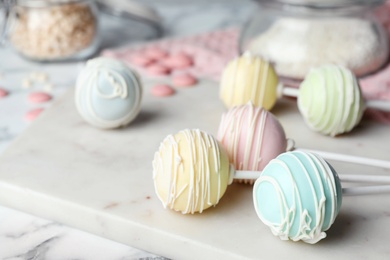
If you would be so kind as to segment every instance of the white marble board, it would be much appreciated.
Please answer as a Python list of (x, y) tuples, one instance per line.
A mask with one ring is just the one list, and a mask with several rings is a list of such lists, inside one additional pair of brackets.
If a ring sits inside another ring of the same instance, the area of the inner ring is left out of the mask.
[[(75, 109), (72, 90), (48, 110), (22, 135), (18, 138), (0, 158), (0, 204), (11, 207), (49, 219), (164, 256), (176, 259), (235, 259), (239, 258), (258, 259), (299, 259), (309, 257), (317, 259), (365, 259), (369, 258), (386, 259), (390, 258), (390, 195), (379, 195), (344, 198), (341, 212), (333, 226), (328, 232), (328, 238), (315, 245), (281, 241), (272, 235), (256, 216), (252, 204), (251, 186), (232, 184), (218, 206), (201, 214), (187, 215), (164, 209), (154, 192), (152, 177), (152, 159), (154, 153), (165, 136), (185, 128), (198, 128), (216, 134), (220, 116), (225, 109), (218, 99), (218, 86), (215, 82), (202, 81), (197, 87), (179, 90), (175, 96), (167, 98), (156, 98), (149, 95), (152, 82), (147, 82), (141, 114), (131, 125), (125, 128), (111, 131), (92, 128), (81, 119)], [(299, 147), (320, 149), (390, 160), (390, 127), (365, 119), (353, 133), (337, 138), (326, 137), (312, 132), (304, 125), (293, 100), (281, 100), (273, 111), (285, 127), (288, 137), (293, 138)], [(331, 162), (340, 173), (363, 173), (390, 174), (388, 170)]]

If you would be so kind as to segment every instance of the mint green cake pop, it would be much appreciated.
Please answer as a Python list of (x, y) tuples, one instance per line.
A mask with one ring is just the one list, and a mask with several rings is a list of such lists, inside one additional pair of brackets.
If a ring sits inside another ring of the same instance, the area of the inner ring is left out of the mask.
[(256, 212), (263, 223), (270, 227), (274, 235), (278, 236), (283, 240), (302, 241), (313, 244), (326, 237), (325, 231), (330, 228), (339, 212), (342, 201), (342, 190), (339, 178), (336, 172), (327, 162), (317, 155), (311, 153), (296, 151), (281, 154), (277, 158), (272, 160), (264, 169), (261, 175), (255, 182), (253, 195)]
[(365, 107), (365, 103), (361, 93), (360, 87), (356, 78), (352, 72), (344, 67), (333, 65), (327, 65), (318, 68), (312, 69), (305, 78), (305, 80), (301, 83), (298, 98), (298, 107), (308, 126), (312, 129), (326, 135), (334, 136), (351, 131), (361, 120)]

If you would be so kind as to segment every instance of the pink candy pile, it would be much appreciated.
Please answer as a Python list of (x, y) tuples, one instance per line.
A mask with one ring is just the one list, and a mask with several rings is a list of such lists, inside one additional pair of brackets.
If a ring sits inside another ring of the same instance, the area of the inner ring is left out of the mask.
[(102, 52), (102, 56), (110, 57), (119, 59), (127, 63), (138, 70), (142, 74), (153, 77), (170, 76), (174, 76), (180, 74), (187, 74), (196, 77), (204, 77), (218, 80), (226, 64), (238, 54), (238, 40), (239, 34), (237, 28), (232, 28), (225, 30), (211, 32), (204, 34), (181, 38), (165, 39), (153, 42), (140, 46), (133, 46), (127, 47), (117, 50), (106, 50)]
[[(106, 50), (101, 54), (104, 56), (113, 57), (124, 61), (137, 69), (141, 73), (153, 77), (159, 76), (164, 77), (185, 73), (198, 77), (210, 78), (218, 81), (226, 64), (232, 59), (238, 55), (239, 30), (235, 28), (228, 29), (182, 38), (165, 39), (153, 42), (140, 46), (131, 46), (116, 50)], [(375, 99), (390, 100), (390, 62), (386, 67), (374, 74), (360, 80), (363, 93), (366, 99)], [(377, 10), (377, 16), (380, 22), (384, 24), (388, 31), (390, 36), (390, 0), (388, 0), (384, 6)], [(367, 115), (381, 122), (390, 123), (390, 113), (368, 110)]]

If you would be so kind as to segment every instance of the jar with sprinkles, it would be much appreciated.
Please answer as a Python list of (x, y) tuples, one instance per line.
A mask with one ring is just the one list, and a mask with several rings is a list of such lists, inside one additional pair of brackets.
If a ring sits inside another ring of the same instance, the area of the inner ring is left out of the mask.
[(96, 51), (99, 43), (99, 26), (96, 5), (94, 1), (84, 0), (52, 0), (48, 1), (42, 0), (20, 0), (16, 1), (10, 1), (8, 23), (8, 30), (7, 34), (10, 45), (25, 57), (33, 60), (46, 61), (75, 59), (88, 57)]
[(388, 61), (389, 51), (388, 35), (382, 25), (377, 20), (373, 11), (385, 1), (383, 0), (257, 0), (260, 6), (259, 10), (248, 23), (241, 33), (240, 47), (242, 52), (248, 51), (260, 55), (273, 63), (278, 74), (286, 79), (302, 80), (311, 68), (330, 63), (344, 66), (350, 69), (358, 76), (363, 76), (374, 72), (382, 67)]

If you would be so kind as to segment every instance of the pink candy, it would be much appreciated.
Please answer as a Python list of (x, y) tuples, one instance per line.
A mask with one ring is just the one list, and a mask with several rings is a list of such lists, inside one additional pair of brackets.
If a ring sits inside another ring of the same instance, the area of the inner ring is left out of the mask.
[(43, 103), (51, 100), (52, 98), (52, 96), (44, 92), (33, 92), (28, 96), (28, 100), (32, 103)]
[(38, 108), (31, 110), (26, 113), (25, 118), (28, 121), (34, 121), (44, 110), (44, 108)]
[(163, 84), (157, 84), (159, 85), (155, 85), (151, 90), (152, 95), (159, 97), (164, 97), (173, 95), (175, 92), (175, 90), (171, 87), (169, 85)]
[(173, 77), (173, 84), (178, 87), (187, 87), (192, 86), (196, 84), (197, 84), (197, 79), (193, 76), (189, 74), (181, 74)]
[(147, 70), (151, 75), (160, 76), (166, 75), (170, 73), (170, 69), (167, 67), (163, 65), (159, 64), (155, 64), (151, 65), (146, 68)]
[(164, 50), (160, 49), (156, 47), (155, 48), (149, 49), (145, 51), (145, 55), (147, 58), (154, 59), (160, 59), (164, 58), (168, 56), (168, 52)]
[(193, 65), (193, 61), (192, 57), (183, 53), (179, 53), (171, 56), (167, 59), (164, 62), (165, 65), (173, 69), (185, 69), (190, 67)]
[(136, 54), (135, 54), (130, 57), (130, 62), (135, 64), (136, 65), (143, 67), (145, 67), (153, 63), (154, 61), (154, 59), (147, 57), (140, 53)]
[(4, 98), (5, 97), (9, 94), (8, 91), (2, 88), (0, 88), (0, 98)]
[[(191, 75), (198, 77), (206, 77), (218, 80), (225, 64), (238, 55), (239, 30), (236, 28), (232, 28), (217, 32), (209, 32), (205, 34), (191, 36), (187, 36), (180, 38), (165, 38), (161, 40), (147, 43), (143, 46), (130, 46), (126, 48), (121, 48), (117, 50), (109, 50), (114, 52), (117, 58), (128, 62), (141, 72), (148, 75), (152, 74), (146, 68), (154, 64), (160, 64), (164, 65), (170, 69), (170, 73), (165, 76), (181, 73), (191, 73)], [(103, 55), (112, 55), (112, 53), (103, 52)]]

